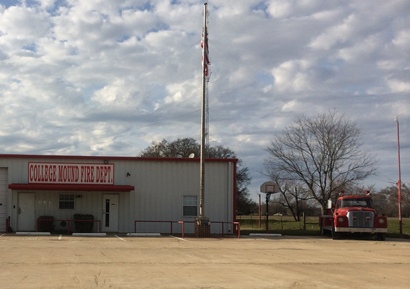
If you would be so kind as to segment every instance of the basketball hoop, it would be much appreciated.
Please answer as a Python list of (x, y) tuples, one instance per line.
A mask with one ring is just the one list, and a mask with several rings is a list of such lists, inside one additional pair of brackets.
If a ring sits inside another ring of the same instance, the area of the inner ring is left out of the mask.
[(260, 187), (260, 192), (266, 194), (266, 232), (268, 232), (269, 228), (269, 224), (268, 226), (269, 220), (269, 203), (271, 194), (278, 193), (279, 191), (279, 189), (276, 183), (271, 181), (267, 181), (269, 182), (264, 182)]
[(260, 187), (260, 192), (267, 194), (269, 194), (278, 193), (279, 191), (278, 187), (276, 183), (271, 181), (267, 181), (269, 182), (264, 182)]

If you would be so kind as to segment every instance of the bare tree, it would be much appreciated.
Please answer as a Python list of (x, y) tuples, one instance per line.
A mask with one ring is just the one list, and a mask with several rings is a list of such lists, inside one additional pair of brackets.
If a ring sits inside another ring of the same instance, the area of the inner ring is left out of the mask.
[(307, 193), (305, 189), (293, 181), (281, 181), (278, 176), (271, 176), (271, 178), (277, 185), (279, 189), (278, 195), (274, 196), (273, 202), (279, 203), (281, 205), (285, 208), (289, 210), (293, 217), (295, 221), (300, 221), (301, 214), (307, 210), (309, 205), (309, 201), (312, 199), (311, 195)]
[(267, 150), (269, 157), (264, 163), (269, 176), (275, 176), (279, 182), (295, 182), (304, 188), (324, 209), (327, 201), (342, 189), (375, 173), (375, 157), (360, 150), (361, 144), (359, 140), (361, 133), (355, 124), (332, 111), (313, 118), (303, 115), (297, 117), (294, 124), (285, 129), (282, 134), (274, 138)]

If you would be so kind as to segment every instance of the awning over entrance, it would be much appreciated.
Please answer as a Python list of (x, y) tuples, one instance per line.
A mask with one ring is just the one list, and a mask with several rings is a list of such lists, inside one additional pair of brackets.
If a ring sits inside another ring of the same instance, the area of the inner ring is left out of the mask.
[(7, 188), (14, 190), (36, 191), (39, 190), (47, 190), (70, 191), (100, 191), (121, 192), (129, 192), (135, 190), (134, 186), (128, 185), (103, 185), (81, 184), (9, 184)]

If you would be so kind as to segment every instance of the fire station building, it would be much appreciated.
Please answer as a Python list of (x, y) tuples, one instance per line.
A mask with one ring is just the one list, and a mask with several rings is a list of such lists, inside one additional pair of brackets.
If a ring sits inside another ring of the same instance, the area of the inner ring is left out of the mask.
[[(11, 155), (2, 154), (0, 158), (0, 232), (12, 231), (17, 232), (37, 231), (41, 217), (53, 218), (53, 230), (75, 232), (74, 215), (92, 215), (93, 224), (92, 232), (145, 233), (181, 233), (183, 221), (185, 233), (193, 233), (195, 220), (199, 213), (199, 190), (200, 166), (199, 159), (175, 158), (156, 158), (97, 156)], [(235, 221), (235, 191), (236, 159), (207, 159), (205, 165), (204, 214), (209, 219), (211, 234), (216, 234), (233, 232), (232, 222)]]

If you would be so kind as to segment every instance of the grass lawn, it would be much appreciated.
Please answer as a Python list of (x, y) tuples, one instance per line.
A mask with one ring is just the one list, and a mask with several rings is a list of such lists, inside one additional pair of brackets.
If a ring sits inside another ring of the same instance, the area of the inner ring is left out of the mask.
[[(320, 235), (320, 229), (318, 223), (318, 217), (306, 217), (306, 224), (301, 217), (301, 222), (294, 221), (293, 217), (289, 216), (269, 216), (269, 220), (268, 233), (279, 233), (285, 235), (302, 235), (309, 236)], [(260, 233), (266, 233), (266, 216), (261, 216), (261, 221), (259, 226), (259, 216), (238, 216), (237, 219), (241, 225), (241, 234)], [(400, 237), (399, 222), (398, 218), (388, 218), (388, 237)], [(410, 238), (410, 218), (402, 218), (402, 238)]]

